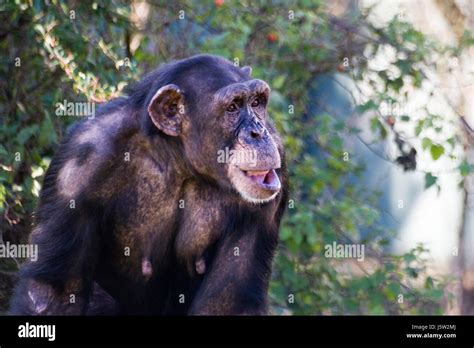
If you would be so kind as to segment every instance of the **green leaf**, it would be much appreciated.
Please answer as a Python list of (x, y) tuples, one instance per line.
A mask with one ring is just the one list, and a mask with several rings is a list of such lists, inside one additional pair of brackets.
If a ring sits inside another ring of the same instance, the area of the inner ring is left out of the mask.
[(368, 102), (357, 106), (357, 112), (361, 114), (371, 109), (376, 109), (377, 107), (377, 106), (373, 100), (369, 100)]
[(403, 255), (403, 257), (405, 261), (405, 262), (409, 263), (416, 260), (416, 256), (415, 255), (411, 253), (406, 253), (408, 254)]
[(36, 125), (32, 125), (34, 126), (27, 127), (22, 129), (18, 134), (16, 138), (19, 144), (23, 145), (24, 144), (30, 139), (32, 135), (38, 132), (38, 126)]
[(430, 152), (433, 159), (434, 160), (436, 160), (440, 158), (440, 156), (444, 154), (444, 148), (442, 145), (432, 144), (430, 148)]
[(438, 178), (430, 173), (426, 173), (425, 178), (425, 189), (427, 189), (432, 186), (436, 183)]
[(469, 173), (474, 171), (474, 165), (470, 164), (465, 160), (459, 165), (460, 174), (465, 177), (469, 175)]
[(441, 299), (444, 295), (444, 291), (441, 289), (432, 289), (431, 292), (431, 297), (432, 297), (436, 300), (437, 300)]
[(40, 147), (44, 147), (49, 144), (52, 143), (57, 143), (57, 139), (55, 129), (50, 117), (46, 111), (45, 115), (39, 131), (39, 136), (38, 143)]
[(376, 131), (379, 126), (379, 122), (377, 118), (375, 117), (373, 117), (370, 121), (370, 127), (372, 131)]
[(455, 146), (456, 139), (455, 137), (451, 137), (447, 139), (448, 144), (452, 145), (450, 146), (453, 147)]
[(6, 187), (4, 185), (0, 185), (0, 209), (2, 209), (3, 211), (4, 204), (6, 201)]
[(423, 129), (424, 125), (424, 120), (419, 120), (421, 121), (418, 121), (416, 126), (415, 128), (415, 132), (416, 136), (419, 136), (421, 133)]
[(389, 283), (384, 289), (384, 291), (383, 291), (385, 295), (389, 301), (394, 301), (400, 293), (401, 292), (401, 288), (399, 284), (397, 283)]
[(294, 233), (293, 235), (293, 239), (297, 245), (300, 245), (303, 240), (303, 237), (301, 233)]
[(428, 149), (432, 145), (432, 141), (428, 138), (426, 138), (426, 137), (422, 139), (422, 147), (424, 150)]
[(271, 86), (275, 89), (280, 89), (282, 88), (285, 81), (285, 76), (283, 75), (279, 75), (281, 76), (277, 76), (273, 81), (273, 85)]
[(283, 241), (288, 240), (292, 235), (292, 230), (290, 228), (284, 227), (280, 229), (280, 239)]

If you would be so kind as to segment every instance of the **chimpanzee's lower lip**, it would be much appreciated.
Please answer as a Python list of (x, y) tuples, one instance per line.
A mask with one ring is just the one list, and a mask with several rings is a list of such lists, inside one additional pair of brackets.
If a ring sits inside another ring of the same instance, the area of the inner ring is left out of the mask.
[(247, 170), (246, 169), (245, 174), (250, 177), (257, 176), (266, 176), (268, 174), (270, 170)]

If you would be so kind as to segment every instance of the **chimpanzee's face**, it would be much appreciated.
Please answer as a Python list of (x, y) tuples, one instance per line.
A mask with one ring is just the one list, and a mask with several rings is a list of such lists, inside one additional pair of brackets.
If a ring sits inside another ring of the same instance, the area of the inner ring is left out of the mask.
[(221, 147), (218, 151), (217, 162), (221, 164), (226, 174), (226, 179), (244, 200), (255, 203), (262, 203), (272, 200), (277, 194), (281, 187), (279, 178), (275, 170), (280, 168), (281, 162), (279, 153), (273, 135), (267, 127), (267, 105), (270, 93), (270, 89), (266, 83), (260, 80), (253, 79), (242, 82), (233, 83), (219, 89), (213, 96), (213, 114), (218, 115), (220, 121), (217, 125), (216, 133), (221, 135), (219, 143)]
[[(184, 87), (173, 85), (165, 86), (159, 90), (150, 104), (149, 112), (155, 125), (167, 134), (181, 137), (188, 162), (193, 166), (196, 172), (217, 182), (220, 186), (234, 190), (246, 201), (254, 203), (264, 203), (270, 201), (276, 197), (282, 187), (276, 170), (280, 168), (281, 162), (276, 140), (276, 133), (268, 120), (267, 105), (270, 94), (270, 87), (263, 81), (250, 78), (247, 70), (240, 69), (229, 64), (223, 69), (213, 70), (214, 76), (209, 76), (206, 84), (199, 88), (188, 81), (181, 83)], [(152, 105), (158, 103), (158, 108)]]

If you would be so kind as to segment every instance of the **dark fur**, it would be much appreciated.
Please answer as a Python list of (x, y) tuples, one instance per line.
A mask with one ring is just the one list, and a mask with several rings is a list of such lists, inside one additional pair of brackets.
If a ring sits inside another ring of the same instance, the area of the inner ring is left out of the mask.
[[(166, 65), (148, 75), (126, 91), (129, 96), (116, 99), (100, 107), (95, 120), (84, 120), (74, 126), (56, 154), (46, 174), (35, 219), (35, 228), (30, 241), (38, 245), (40, 259), (26, 264), (21, 271), (21, 279), (12, 302), (11, 310), (13, 314), (260, 314), (266, 313), (266, 299), (272, 259), (278, 240), (278, 229), (285, 206), (288, 182), (281, 145), (282, 168), (278, 170), (283, 189), (273, 201), (258, 205), (246, 203), (231, 189), (220, 187), (210, 174), (197, 172), (184, 154), (184, 145), (179, 137), (171, 137), (161, 132), (150, 120), (147, 107), (156, 91), (164, 85), (176, 84), (184, 91), (188, 114), (202, 110), (207, 95), (230, 83), (250, 78), (222, 58), (202, 55)], [(204, 251), (207, 267), (205, 275), (195, 275), (188, 267), (195, 259), (182, 259), (176, 252), (182, 245), (175, 245), (182, 226), (193, 226), (191, 215), (194, 203), (207, 210), (206, 204), (223, 212), (225, 218), (210, 220), (218, 234), (212, 235)], [(69, 209), (70, 200), (58, 190), (61, 171), (72, 159), (84, 173), (75, 186), (70, 184), (76, 209)], [(207, 131), (208, 118), (196, 122), (197, 133), (207, 142), (219, 136)], [(186, 201), (187, 209), (177, 209), (176, 200), (185, 196), (189, 190), (194, 190), (194, 197), (206, 197), (205, 201)], [(144, 281), (138, 264), (142, 258), (148, 258), (153, 266), (153, 276)], [(183, 187), (176, 195), (155, 197), (154, 193), (163, 183), (165, 187)], [(93, 141), (77, 142), (81, 137), (95, 132), (100, 135)], [(130, 245), (132, 257), (119, 258), (122, 247)], [(132, 155), (130, 163), (121, 161), (122, 154), (129, 151)], [(115, 113), (121, 113), (111, 123), (104, 118)], [(244, 256), (231, 257), (236, 246)], [(69, 304), (68, 299), (71, 293), (76, 296), (76, 304)], [(178, 303), (179, 294), (185, 294), (185, 304)], [(269, 119), (268, 128), (276, 133)]]

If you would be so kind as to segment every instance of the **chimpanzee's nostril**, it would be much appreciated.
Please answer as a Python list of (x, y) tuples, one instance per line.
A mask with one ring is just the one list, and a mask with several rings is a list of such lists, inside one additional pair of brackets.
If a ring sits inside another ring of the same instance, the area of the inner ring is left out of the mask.
[(262, 137), (261, 136), (261, 133), (257, 131), (252, 130), (251, 133), (251, 137), (255, 139), (258, 138)]

